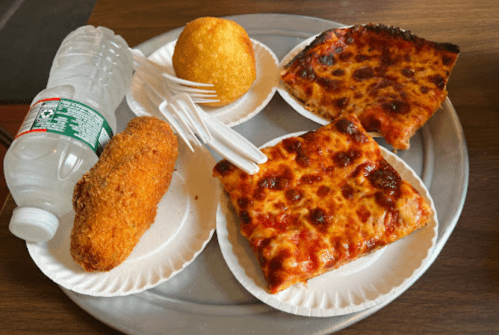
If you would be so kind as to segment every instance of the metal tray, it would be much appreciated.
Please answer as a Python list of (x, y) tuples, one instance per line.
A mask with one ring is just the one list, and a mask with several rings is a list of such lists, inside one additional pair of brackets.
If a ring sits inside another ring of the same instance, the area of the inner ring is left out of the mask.
[[(397, 297), (357, 313), (334, 317), (318, 318), (297, 316), (278, 311), (262, 303), (245, 290), (230, 272), (221, 254), (215, 234), (203, 253), (183, 271), (167, 282), (155, 288), (130, 296), (107, 298), (87, 296), (62, 289), (74, 302), (94, 317), (106, 324), (127, 334), (162, 334), (166, 333), (235, 334), (301, 333), (316, 334), (332, 333), (359, 321), (381, 309)], [(438, 214), (439, 226), (437, 243), (430, 264), (437, 257), (453, 230), (461, 213), (467, 191), (469, 170), (467, 149), (461, 125), (451, 102), (447, 100), (442, 107), (412, 139), (410, 150), (398, 153), (400, 157), (408, 163), (422, 179), (433, 197)], [(296, 45), (308, 37), (342, 24), (310, 17), (275, 14), (254, 14), (228, 17), (243, 26), (250, 36), (271, 48), (280, 60)], [(254, 118), (233, 128), (259, 146), (274, 138), (293, 132), (316, 129), (321, 126), (296, 113), (277, 93), (267, 107)], [(170, 41), (177, 39), (182, 27), (140, 44), (139, 49), (148, 55)], [(129, 120), (134, 116), (124, 101), (117, 110), (118, 130), (123, 130)], [(387, 146), (381, 140), (380, 145)]]

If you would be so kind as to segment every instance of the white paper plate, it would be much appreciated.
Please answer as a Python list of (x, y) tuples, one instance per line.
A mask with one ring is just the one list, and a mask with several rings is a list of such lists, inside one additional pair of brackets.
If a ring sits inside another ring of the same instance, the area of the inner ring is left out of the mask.
[[(279, 82), (279, 78), (277, 69), (278, 65), (278, 60), (274, 53), (265, 45), (255, 40), (251, 39), (255, 53), (256, 67), (256, 79), (249, 91), (236, 101), (226, 106), (218, 107), (201, 106), (205, 111), (230, 127), (237, 125), (246, 121), (253, 117), (267, 105), (275, 93)], [(132, 77), (131, 89), (126, 96), (128, 104), (133, 112), (138, 116), (149, 115), (156, 112), (155, 116), (163, 118), (157, 112), (157, 107), (151, 104), (150, 99), (143, 93), (142, 86), (136, 76)], [(167, 73), (175, 75), (172, 64), (172, 57), (176, 42), (176, 40), (167, 44), (154, 52), (149, 58), (153, 61), (164, 66)], [(158, 91), (161, 91), (159, 81), (153, 83)]]
[[(284, 100), (296, 111), (303, 116), (309, 119), (322, 125), (328, 125), (331, 121), (313, 113), (304, 107), (304, 103), (291, 94), (286, 87), (280, 79), (277, 90)], [(279, 74), (283, 71), (285, 65), (289, 63), (289, 62), (312, 42), (318, 35), (315, 35), (303, 41), (291, 50), (281, 61), (278, 68)]]
[(74, 263), (70, 255), (70, 236), (74, 219), (74, 211), (61, 218), (60, 227), (56, 235), (51, 241), (43, 243), (27, 243), (28, 250), (35, 263), (47, 277), (63, 287), (78, 293), (95, 296), (121, 296), (139, 292), (163, 283), (181, 271), (199, 255), (211, 238), (216, 227), (216, 211), (220, 189), (218, 184), (210, 174), (216, 162), (205, 147), (197, 147), (195, 155), (179, 141), (179, 154), (170, 187), (158, 206), (156, 221), (144, 235), (131, 254), (122, 264), (108, 272), (99, 272), (87, 273)]
[[(384, 158), (398, 171), (402, 178), (415, 187), (431, 206), (433, 213), (431, 221), (427, 226), (392, 244), (372, 254), (332, 271), (312, 279), (306, 284), (296, 284), (288, 289), (273, 295), (267, 292), (267, 285), (248, 242), (240, 233), (239, 220), (233, 210), (227, 195), (222, 193), (217, 213), (217, 235), (223, 256), (232, 272), (242, 285), (259, 300), (279, 310), (293, 314), (306, 316), (323, 317), (342, 315), (360, 311), (378, 304), (408, 288), (416, 278), (420, 276), (431, 260), (430, 256), (436, 242), (438, 221), (433, 200), (421, 180), (407, 164), (395, 155), (381, 147)], [(300, 135), (300, 132), (273, 140), (264, 146), (271, 146), (286, 137)]]

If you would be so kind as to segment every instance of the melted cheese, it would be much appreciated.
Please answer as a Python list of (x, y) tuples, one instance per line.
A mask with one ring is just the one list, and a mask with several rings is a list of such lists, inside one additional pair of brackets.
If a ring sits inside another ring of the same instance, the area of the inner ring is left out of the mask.
[(447, 96), (446, 84), (459, 52), (456, 45), (430, 42), (398, 29), (379, 25), (367, 25), (326, 31), (319, 36), (287, 65), (281, 76), (284, 83), (297, 98), (304, 102), (307, 109), (329, 120), (353, 114), (357, 115), (367, 131), (378, 131), (394, 148), (403, 150), (409, 148), (409, 139), (436, 111)]
[(248, 240), (260, 264), (271, 293), (276, 293), (298, 282), (302, 282), (344, 264), (407, 235), (427, 223), (431, 210), (422, 198), (382, 157), (377, 143), (369, 137), (355, 116), (339, 119), (316, 131), (283, 140), (275, 146), (262, 150), (269, 158), (256, 175), (248, 175), (226, 161), (219, 162), (214, 169), (214, 175), (219, 177), (240, 219), (241, 232)]

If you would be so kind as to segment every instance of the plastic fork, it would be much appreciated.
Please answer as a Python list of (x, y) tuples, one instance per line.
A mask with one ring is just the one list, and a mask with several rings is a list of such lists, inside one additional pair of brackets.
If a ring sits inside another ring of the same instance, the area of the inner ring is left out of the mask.
[[(140, 72), (135, 74), (143, 85), (144, 90), (149, 99), (157, 106), (161, 114), (169, 123), (173, 128), (177, 134), (186, 144), (193, 153), (194, 149), (190, 142), (193, 140), (195, 145), (202, 145), (191, 128), (195, 124), (188, 110), (186, 111), (184, 106), (180, 105), (178, 102), (174, 102), (171, 96), (169, 94), (164, 95), (156, 90), (143, 76)], [(200, 114), (194, 114), (202, 128), (204, 129), (207, 137), (211, 138), (211, 135)], [(199, 137), (206, 144), (206, 139), (202, 133)]]
[[(163, 67), (144, 56), (140, 50), (129, 48), (133, 56), (134, 63), (136, 66), (136, 70), (145, 72), (150, 75), (158, 75), (165, 79), (162, 82), (173, 94), (186, 93), (192, 98), (195, 103), (205, 103), (216, 102), (218, 101), (216, 91), (208, 88), (213, 88), (213, 84), (205, 83), (200, 83), (178, 78), (167, 73)], [(201, 87), (207, 87), (205, 89)]]
[[(176, 104), (184, 105), (182, 111), (189, 111), (193, 114), (198, 115), (202, 118), (208, 129), (204, 128), (198, 118), (190, 118), (194, 123), (194, 132), (199, 136), (206, 139), (206, 145), (210, 147), (220, 155), (244, 171), (249, 174), (254, 174), (258, 172), (259, 168), (258, 164), (262, 164), (267, 161), (267, 157), (247, 139), (235, 131), (218, 120), (210, 116), (197, 105), (193, 103), (189, 95), (185, 93), (181, 93), (172, 97)], [(207, 129), (212, 134), (208, 137)]]
[(191, 150), (195, 151), (190, 142), (192, 139), (196, 145), (202, 145), (198, 137), (207, 145), (220, 155), (249, 174), (253, 174), (259, 171), (258, 165), (267, 161), (267, 157), (263, 153), (244, 137), (229, 127), (217, 120), (211, 117), (194, 103), (188, 94), (183, 93), (172, 96), (165, 95), (155, 90), (142, 75), (139, 71), (136, 74), (140, 80), (147, 95), (158, 108), (161, 113)]

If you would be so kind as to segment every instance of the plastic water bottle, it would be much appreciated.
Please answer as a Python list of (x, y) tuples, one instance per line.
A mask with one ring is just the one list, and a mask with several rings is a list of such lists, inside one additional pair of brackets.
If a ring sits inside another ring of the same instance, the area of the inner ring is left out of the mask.
[(75, 185), (82, 175), (96, 163), (103, 148), (116, 130), (115, 110), (122, 100), (130, 85), (133, 69), (133, 59), (125, 40), (109, 29), (101, 27), (83, 26), (69, 34), (63, 41), (53, 61), (47, 87), (35, 97), (28, 113), (16, 137), (5, 156), (4, 168), (7, 185), (18, 207), (14, 211), (9, 227), (12, 233), (18, 237), (33, 242), (40, 242), (50, 240), (58, 229), (60, 217), (72, 210), (72, 196)]

